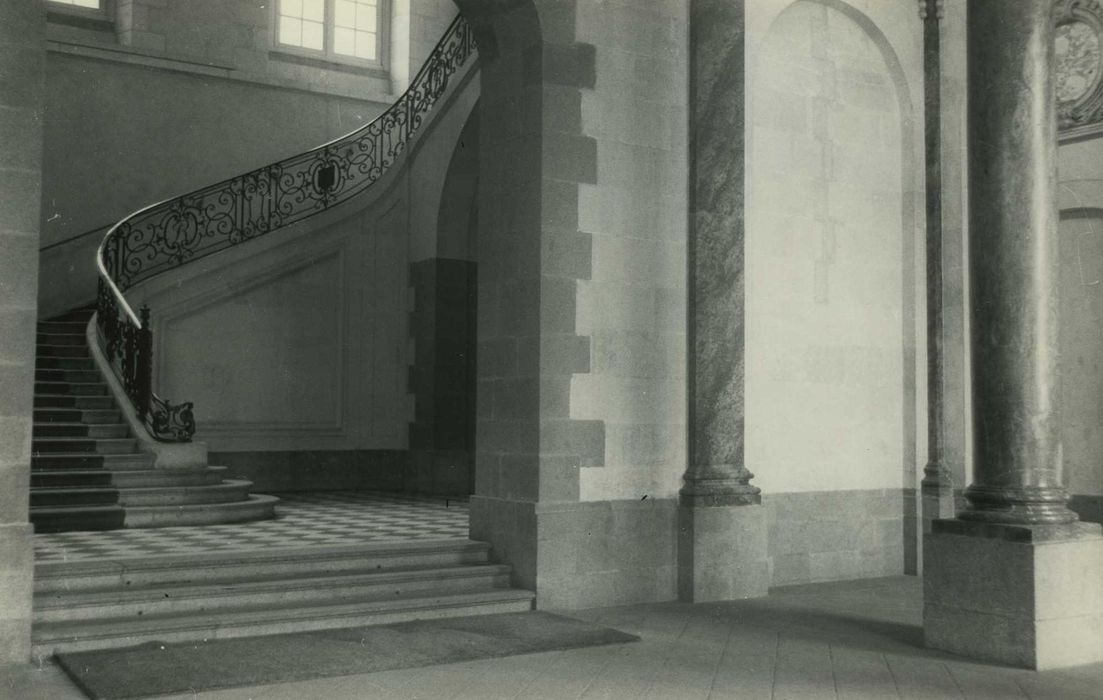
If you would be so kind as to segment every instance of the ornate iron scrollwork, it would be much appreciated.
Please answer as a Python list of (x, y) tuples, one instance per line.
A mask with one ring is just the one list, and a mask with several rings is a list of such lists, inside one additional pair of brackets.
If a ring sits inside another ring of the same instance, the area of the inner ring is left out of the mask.
[(346, 136), (309, 151), (136, 212), (111, 228), (100, 247), (100, 278), (97, 319), (105, 350), (133, 405), (155, 439), (176, 442), (191, 440), (196, 428), (191, 403), (172, 405), (152, 393), (152, 338), (147, 309), (137, 318), (122, 293), (139, 283), (193, 261), (237, 245), (319, 213), (356, 196), (378, 181), (404, 152), (411, 137), (446, 90), (453, 75), (477, 52), (474, 36), (463, 16), (457, 16), (402, 96), (378, 118)]

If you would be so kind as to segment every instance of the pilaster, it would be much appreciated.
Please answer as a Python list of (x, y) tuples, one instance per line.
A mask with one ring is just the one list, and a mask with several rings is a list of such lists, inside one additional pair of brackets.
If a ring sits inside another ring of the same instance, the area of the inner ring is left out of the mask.
[(42, 134), (44, 104), (45, 8), (40, 0), (8, 0), (0, 4), (0, 664), (27, 662), (30, 657), (31, 607), (33, 568), (32, 528), (28, 521), (30, 456), (33, 413), (32, 399), (34, 375), (37, 278), (41, 222)]

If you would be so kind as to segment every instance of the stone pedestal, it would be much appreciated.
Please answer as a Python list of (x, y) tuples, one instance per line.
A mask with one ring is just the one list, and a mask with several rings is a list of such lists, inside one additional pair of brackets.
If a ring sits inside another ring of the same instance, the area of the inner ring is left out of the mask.
[(1081, 524), (1027, 527), (939, 520), (924, 541), (924, 630), (927, 647), (1009, 665), (1043, 670), (1103, 661), (1103, 534), (1098, 524)]
[(678, 508), (678, 575), (679, 599), (688, 602), (702, 602), (760, 597), (767, 594), (770, 576), (766, 557), (767, 537), (765, 508), (761, 505), (698, 507), (683, 505)]

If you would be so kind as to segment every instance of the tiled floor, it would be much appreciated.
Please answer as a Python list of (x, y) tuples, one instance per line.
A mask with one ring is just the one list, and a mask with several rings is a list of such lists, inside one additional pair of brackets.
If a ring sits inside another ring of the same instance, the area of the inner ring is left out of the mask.
[[(897, 578), (812, 585), (775, 590), (767, 599), (729, 603), (693, 605), (669, 603), (584, 611), (573, 615), (640, 635), (642, 641), (632, 644), (526, 655), (440, 666), (174, 696), (194, 700), (406, 699), (575, 698), (736, 698), (785, 700), (842, 699), (977, 699), (1086, 700), (1103, 698), (1103, 664), (1042, 673), (971, 662), (921, 648), (921, 581), (912, 577)], [(28, 700), (64, 700), (82, 697), (58, 668), (0, 669), (0, 697)]]
[(243, 524), (43, 534), (34, 536), (36, 561), (118, 558), (154, 555), (351, 544), (387, 540), (468, 538), (468, 510), (466, 502), (449, 501), (363, 492), (319, 492), (313, 493), (276, 494), (283, 500), (277, 507), (277, 519)]

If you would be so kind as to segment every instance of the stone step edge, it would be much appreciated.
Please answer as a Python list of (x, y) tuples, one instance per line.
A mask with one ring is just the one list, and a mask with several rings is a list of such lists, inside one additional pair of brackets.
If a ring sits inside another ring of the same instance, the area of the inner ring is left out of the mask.
[(495, 589), (492, 593), (470, 593), (411, 600), (406, 604), (367, 607), (352, 605), (333, 611), (309, 611), (293, 616), (273, 617), (271, 607), (245, 619), (225, 617), (166, 628), (164, 618), (151, 618), (140, 625), (118, 626), (114, 629), (83, 630), (84, 634), (77, 634), (72, 623), (54, 626), (39, 625), (32, 628), (32, 657), (41, 662), (56, 652), (128, 647), (155, 641), (167, 643), (272, 635), (388, 624), (413, 620), (525, 611), (533, 610), (535, 594), (515, 589)]
[[(84, 476), (110, 474), (119, 474), (129, 478), (133, 476), (144, 477), (155, 476), (163, 476), (177, 472), (193, 475), (207, 473), (212, 470), (222, 473), (229, 471), (227, 467), (210, 466), (202, 468), (186, 469), (111, 469), (109, 464), (99, 468), (73, 469), (36, 468), (32, 465), (31, 475), (35, 476), (42, 475), (75, 475)], [(77, 488), (75, 487), (56, 487), (36, 486), (32, 488), (50, 489), (57, 488)], [(132, 487), (136, 488), (153, 488), (151, 487)]]
[(63, 506), (50, 505), (52, 506), (29, 506), (29, 515), (42, 517), (55, 515), (60, 516), (65, 516), (82, 513), (87, 514), (93, 514), (123, 511), (123, 506), (116, 504), (89, 504), (85, 505)]
[(476, 554), (489, 552), (490, 544), (467, 539), (455, 539), (371, 542), (349, 545), (338, 545), (269, 549), (248, 549), (198, 553), (148, 556), (118, 557), (108, 559), (35, 562), (35, 581), (76, 576), (101, 575), (122, 575), (128, 573), (146, 572), (170, 569), (177, 570), (184, 566), (193, 567), (237, 567), (261, 564), (279, 564), (289, 560), (298, 563), (317, 562), (346, 558), (353, 556), (367, 558), (401, 557), (459, 552)]
[[(101, 423), (69, 422), (56, 421), (54, 422), (35, 422), (31, 425), (33, 429), (42, 428), (65, 427), (70, 428), (77, 427), (86, 428), (91, 426), (116, 428), (121, 427), (128, 427), (128, 424), (121, 422)], [(87, 436), (43, 436), (48, 438), (53, 437), (70, 437), (74, 438), (81, 437), (88, 439)], [(56, 410), (60, 411), (67, 410), (82, 410), (80, 409), (71, 409), (57, 408), (55, 409), (37, 409), (40, 410)], [(104, 439), (102, 438), (91, 438), (94, 439)], [(105, 411), (111, 409), (101, 409)]]
[[(122, 488), (110, 486), (92, 487), (36, 487), (31, 490), (44, 493), (82, 495), (105, 492), (117, 493), (123, 491), (130, 493), (144, 495), (153, 495), (167, 491), (188, 490), (216, 491), (221, 490), (247, 489), (252, 486), (252, 482), (244, 479), (225, 479), (221, 482), (215, 484), (173, 485), (128, 487)], [(154, 470), (162, 473), (167, 470)], [(63, 473), (71, 473), (69, 470)], [(127, 506), (128, 509), (135, 506)]]
[(124, 635), (130, 635), (147, 631), (157, 633), (209, 629), (214, 630), (232, 625), (269, 624), (313, 619), (346, 618), (351, 615), (393, 611), (412, 612), (447, 605), (456, 601), (472, 602), (531, 601), (536, 597), (532, 592), (513, 588), (493, 588), (488, 590), (457, 593), (437, 591), (424, 591), (404, 597), (355, 601), (344, 600), (338, 603), (302, 605), (266, 605), (205, 614), (181, 613), (99, 621), (82, 621), (43, 623), (32, 626), (32, 643)]
[[(238, 598), (265, 594), (287, 592), (318, 591), (320, 595), (329, 589), (341, 587), (389, 586), (415, 582), (436, 580), (443, 584), (469, 578), (494, 578), (508, 575), (512, 570), (508, 565), (483, 563), (418, 568), (339, 572), (324, 576), (312, 575), (283, 576), (269, 579), (213, 582), (203, 585), (193, 584), (169, 584), (144, 588), (131, 587), (69, 592), (62, 590), (34, 594), (33, 612), (104, 607), (116, 607), (146, 603), (151, 604)], [(359, 600), (398, 600), (399, 596), (391, 594), (364, 594)], [(98, 621), (129, 620), (132, 616), (94, 618)], [(223, 607), (218, 609), (231, 611), (235, 608)], [(242, 605), (242, 609), (256, 606)]]
[[(152, 464), (155, 457), (151, 454), (146, 452), (112, 453), (88, 452), (38, 452), (32, 454), (32, 458), (81, 458), (100, 457), (123, 458), (148, 458)], [(86, 438), (85, 441), (94, 441), (104, 439), (102, 438)], [(133, 461), (133, 459), (124, 459), (120, 461)], [(137, 440), (134, 438), (124, 438), (128, 440)]]

